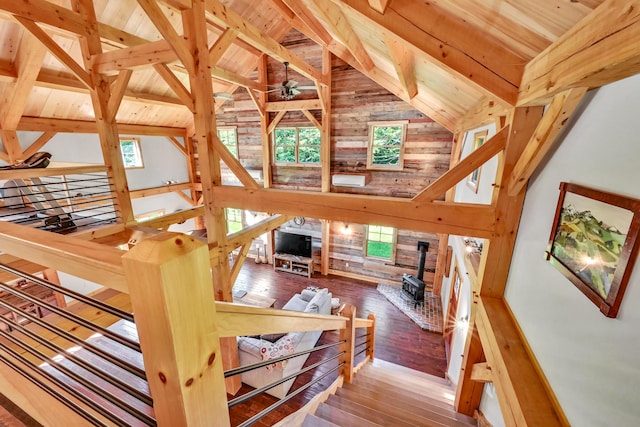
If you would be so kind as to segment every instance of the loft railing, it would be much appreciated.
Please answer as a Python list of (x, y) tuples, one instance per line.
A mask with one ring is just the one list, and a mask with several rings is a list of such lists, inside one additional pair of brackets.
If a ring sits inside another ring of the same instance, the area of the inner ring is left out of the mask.
[[(351, 381), (356, 347), (367, 357), (373, 357), (373, 320), (356, 319), (350, 307), (340, 316), (327, 316), (215, 302), (211, 281), (208, 245), (188, 236), (165, 232), (145, 240), (128, 252), (67, 236), (48, 233), (35, 229), (0, 222), (0, 247), (7, 254), (104, 285), (129, 295), (144, 364), (125, 374), (143, 381), (139, 374), (146, 371), (147, 381), (142, 390), (133, 391), (130, 386), (124, 403), (112, 402), (84, 380), (84, 375), (73, 377), (75, 366), (67, 372), (45, 375), (35, 368), (44, 361), (37, 352), (32, 352), (13, 340), (16, 330), (27, 336), (27, 347), (41, 346), (43, 355), (65, 355), (65, 363), (76, 363), (75, 355), (68, 353), (69, 342), (96, 357), (109, 358), (92, 347), (91, 339), (78, 341), (63, 330), (55, 332), (65, 344), (54, 338), (49, 346), (29, 334), (34, 327), (47, 329), (45, 343), (53, 333), (42, 319), (16, 307), (4, 306), (7, 310), (20, 310), (20, 316), (29, 320), (29, 325), (6, 322), (13, 331), (4, 331), (1, 338), (6, 344), (0, 348), (0, 376), (5, 382), (19, 385), (7, 392), (9, 398), (15, 401), (42, 424), (52, 424), (58, 420), (89, 419), (96, 425), (124, 425), (115, 418), (124, 416), (126, 422), (136, 425), (186, 425), (190, 426), (229, 425), (227, 399), (222, 362), (221, 338), (295, 331), (340, 330), (340, 337), (334, 345), (339, 348), (338, 357), (325, 363), (334, 363), (344, 381)], [(89, 330), (125, 352), (137, 351), (137, 341), (130, 342), (102, 325), (90, 324), (50, 304), (42, 304), (43, 308), (67, 322), (74, 322), (73, 330)], [(69, 387), (55, 378), (63, 375), (69, 376), (96, 397), (78, 397)], [(40, 304), (26, 293), (0, 285), (3, 291), (34, 304)], [(56, 285), (29, 275), (20, 276), (49, 290)], [(90, 303), (85, 297), (64, 290), (67, 297)], [(116, 312), (123, 322), (131, 322), (130, 312)], [(19, 379), (30, 375), (38, 378), (39, 385)], [(92, 405), (98, 399), (107, 399), (106, 409)], [(368, 332), (358, 337), (354, 331), (359, 327), (366, 327)], [(59, 368), (55, 361), (46, 361), (48, 370)], [(23, 361), (15, 352), (18, 346), (21, 353), (29, 353)], [(109, 381), (113, 386), (127, 388), (126, 384)], [(107, 360), (128, 372), (118, 361)], [(21, 274), (14, 269), (7, 268), (11, 274)], [(108, 307), (101, 306), (98, 310), (111, 311)], [(153, 395), (153, 412), (149, 407)]]
[(0, 180), (4, 181), (0, 190), (0, 220), (64, 234), (121, 221), (121, 217), (112, 185), (107, 175), (107, 169), (103, 166), (77, 166), (77, 167), (25, 170), (0, 170)]

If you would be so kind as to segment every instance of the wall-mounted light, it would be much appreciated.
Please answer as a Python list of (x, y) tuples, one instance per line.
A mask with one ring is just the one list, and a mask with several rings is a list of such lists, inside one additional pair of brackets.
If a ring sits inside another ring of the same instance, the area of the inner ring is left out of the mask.
[(466, 252), (472, 254), (470, 253), (475, 253), (482, 254), (483, 247), (483, 243), (476, 240), (466, 237), (464, 238), (465, 250)]
[(346, 235), (350, 235), (351, 233), (351, 229), (349, 225), (350, 224), (345, 223), (343, 229), (342, 228), (342, 233)]

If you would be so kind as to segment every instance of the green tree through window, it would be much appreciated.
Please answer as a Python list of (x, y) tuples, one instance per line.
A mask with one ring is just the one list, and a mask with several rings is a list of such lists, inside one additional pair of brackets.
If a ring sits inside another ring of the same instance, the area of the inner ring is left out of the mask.
[(227, 233), (234, 233), (239, 231), (243, 229), (243, 212), (241, 209), (229, 208), (225, 208), (225, 214), (227, 225)]
[(385, 169), (402, 169), (402, 159), (404, 142), (405, 128), (405, 124), (379, 124), (377, 125), (372, 125), (370, 131), (370, 143), (368, 153), (368, 167), (374, 169), (378, 168)]
[(314, 127), (303, 127), (299, 128), (277, 128), (274, 133), (274, 158), (276, 163), (307, 164), (316, 164), (320, 163), (320, 155), (321, 135), (319, 130)]
[(235, 128), (218, 128), (217, 130), (218, 136), (223, 145), (225, 145), (235, 158), (238, 158), (238, 153), (237, 134)]
[(141, 150), (138, 139), (133, 138), (131, 139), (120, 139), (120, 145), (123, 162), (125, 168), (140, 168), (144, 167)]
[(396, 232), (394, 228), (374, 225), (369, 225), (367, 229), (366, 252), (366, 256), (392, 261), (393, 259), (394, 249)]

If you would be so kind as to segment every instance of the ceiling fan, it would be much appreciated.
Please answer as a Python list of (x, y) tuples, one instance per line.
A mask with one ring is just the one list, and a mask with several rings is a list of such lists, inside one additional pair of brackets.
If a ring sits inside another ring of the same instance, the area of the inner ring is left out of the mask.
[(228, 92), (214, 92), (213, 95), (214, 100), (216, 99), (220, 99), (226, 101), (234, 101), (234, 98), (232, 94)]
[(274, 92), (280, 92), (281, 99), (289, 100), (293, 99), (296, 95), (300, 94), (302, 90), (317, 90), (317, 86), (298, 86), (298, 82), (288, 79), (288, 69), (289, 63), (285, 61), (283, 64), (285, 68), (285, 79), (277, 89), (267, 91), (267, 93)]

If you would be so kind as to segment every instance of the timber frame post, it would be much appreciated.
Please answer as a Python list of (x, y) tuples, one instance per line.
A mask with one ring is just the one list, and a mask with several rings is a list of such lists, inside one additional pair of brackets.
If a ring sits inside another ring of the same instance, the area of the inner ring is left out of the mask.
[(229, 419), (219, 336), (216, 327), (216, 309), (209, 269), (210, 264), (207, 245), (189, 236), (166, 232), (145, 240), (124, 255), (122, 260), (134, 312), (149, 385), (154, 402), (154, 410), (158, 425), (173, 426), (193, 426), (230, 425)]
[(339, 346), (339, 351), (345, 353), (339, 358), (340, 363), (344, 363), (341, 373), (342, 373), (345, 382), (351, 383), (354, 372), (355, 331), (356, 308), (352, 305), (346, 304), (340, 314), (342, 316), (348, 319), (344, 329), (340, 329), (340, 341), (346, 341)]

